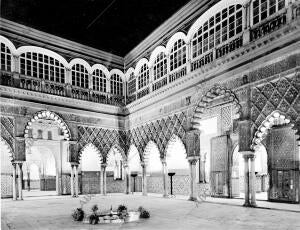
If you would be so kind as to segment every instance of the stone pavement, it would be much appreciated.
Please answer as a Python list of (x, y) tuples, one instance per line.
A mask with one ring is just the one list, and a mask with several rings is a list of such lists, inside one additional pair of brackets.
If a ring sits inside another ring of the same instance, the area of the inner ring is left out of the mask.
[[(79, 203), (84, 197), (74, 198), (67, 196), (32, 197), (27, 198), (23, 201), (1, 200), (1, 229), (87, 229), (153, 229), (157, 230), (162, 229), (187, 229), (250, 229), (300, 229), (300, 213), (296, 210), (279, 210), (283, 204), (274, 203), (277, 209), (255, 208), (245, 208), (241, 206), (243, 200), (237, 199), (221, 199), (209, 198), (206, 202), (198, 203), (187, 201), (186, 197), (164, 198), (160, 197), (161, 195), (143, 197), (139, 194), (132, 195), (116, 194), (110, 194), (106, 196), (97, 195), (91, 199), (91, 201), (83, 207), (87, 212), (93, 204), (98, 204), (100, 210), (109, 210), (112, 204), (114, 209), (120, 204), (125, 204), (131, 209), (136, 209), (141, 205), (150, 211), (151, 217), (148, 219), (133, 223), (119, 224), (103, 224), (94, 226), (73, 221), (71, 217), (71, 211), (80, 206)], [(294, 208), (300, 205), (294, 204)]]

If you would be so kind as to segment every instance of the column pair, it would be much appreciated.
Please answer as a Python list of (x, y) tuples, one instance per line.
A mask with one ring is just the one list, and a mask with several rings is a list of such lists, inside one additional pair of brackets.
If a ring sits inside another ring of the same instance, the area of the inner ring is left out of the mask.
[[(255, 165), (255, 156), (253, 152), (245, 152), (241, 154), (243, 154), (244, 162), (244, 183), (245, 189), (244, 187), (245, 197), (245, 201), (244, 206), (249, 207), (256, 207), (256, 184)], [(249, 168), (249, 159), (250, 161), (250, 171)]]
[[(23, 200), (22, 185), (22, 180), (23, 176), (22, 169), (22, 163), (20, 162), (14, 162), (12, 163), (13, 167), (13, 179), (12, 177), (13, 183), (13, 200), (17, 200), (18, 197), (21, 200)], [(18, 181), (17, 178), (17, 174), (18, 176)], [(18, 195), (17, 193), (18, 191)]]
[[(78, 197), (79, 190), (78, 177), (78, 164), (71, 164), (71, 196), (74, 197)], [(75, 187), (74, 189), (74, 185), (75, 183)]]

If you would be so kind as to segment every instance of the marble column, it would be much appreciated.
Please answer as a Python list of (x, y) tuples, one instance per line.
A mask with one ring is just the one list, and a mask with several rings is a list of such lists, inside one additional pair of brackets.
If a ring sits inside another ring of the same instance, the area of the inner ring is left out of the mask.
[(78, 165), (76, 165), (75, 164), (74, 169), (75, 173), (74, 171), (75, 177), (75, 197), (78, 197), (79, 191), (79, 185), (78, 181), (79, 183), (78, 172)]
[(128, 164), (124, 164), (125, 178), (125, 194), (130, 194), (130, 172)]
[(142, 194), (143, 196), (147, 196), (147, 178), (146, 173), (147, 165), (144, 163), (140, 164), (142, 165)]
[(74, 197), (74, 170), (73, 172), (74, 168), (74, 165), (71, 165), (71, 176), (70, 181), (71, 179), (70, 183), (71, 189), (71, 196)]
[(102, 164), (100, 167), (100, 194), (104, 195), (103, 194), (103, 175)]
[(28, 170), (27, 175), (27, 188), (29, 192), (30, 190), (30, 173)]
[(12, 163), (13, 167), (13, 171), (12, 182), (13, 196), (13, 200), (17, 200), (17, 196), (16, 181), (16, 163)]
[(255, 166), (255, 155), (251, 155), (250, 158), (250, 169), (251, 167), (250, 176), (250, 181), (249, 185), (250, 183), (251, 199), (251, 205), (252, 207), (256, 207), (257, 206), (256, 203), (256, 183)]
[(245, 201), (244, 206), (246, 206), (246, 207), (250, 205), (249, 198), (249, 156), (247, 155), (243, 155), (244, 161), (244, 187)]
[(164, 191), (163, 193), (163, 197), (166, 197), (164, 198), (168, 197), (167, 184), (168, 173), (166, 161), (164, 158), (162, 161), (162, 165), (163, 181), (163, 187)]
[(21, 173), (22, 167), (22, 163), (17, 163), (18, 173), (18, 185), (19, 199), (22, 200), (23, 200), (22, 185), (22, 171)]
[(102, 187), (103, 193), (101, 194), (106, 195), (106, 168), (107, 164), (103, 164), (101, 165), (102, 169), (102, 172), (103, 176), (102, 174), (103, 178), (102, 176), (103, 180), (103, 186)]
[(189, 166), (190, 172), (190, 190), (189, 199), (187, 200), (193, 201), (197, 200), (196, 185), (196, 164), (198, 160), (198, 158), (196, 157), (188, 157)]

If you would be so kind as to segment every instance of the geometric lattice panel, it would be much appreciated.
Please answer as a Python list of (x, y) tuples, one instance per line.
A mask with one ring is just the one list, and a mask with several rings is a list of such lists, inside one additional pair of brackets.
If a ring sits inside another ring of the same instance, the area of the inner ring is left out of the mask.
[(107, 129), (93, 127), (83, 126), (78, 126), (78, 138), (79, 150), (80, 150), (86, 146), (86, 145), (91, 143), (97, 147), (101, 154), (105, 162), (108, 153), (111, 148), (115, 145), (119, 146), (124, 152), (127, 152), (129, 146), (127, 142), (126, 132), (124, 131), (111, 130)]
[(12, 174), (5, 173), (1, 173), (1, 198), (10, 197), (12, 197), (13, 192), (12, 191)]
[(259, 127), (269, 114), (270, 115), (274, 110), (278, 110), (289, 116), (289, 117), (294, 124), (300, 121), (300, 76), (295, 74), (293, 78), (285, 78), (283, 77), (277, 80), (278, 81), (269, 82), (261, 86), (253, 88), (251, 94), (251, 118), (255, 130)]
[(181, 195), (188, 195), (190, 192), (190, 177), (187, 175), (175, 175), (173, 178), (173, 194), (176, 195), (176, 194)]
[(1, 116), (1, 126), (0, 130), (1, 132), (1, 136), (7, 143), (10, 146), (11, 150), (14, 150), (14, 129), (15, 123), (14, 125), (14, 120), (13, 118)]
[(172, 115), (162, 119), (155, 121), (149, 123), (133, 129), (129, 131), (129, 137), (130, 143), (135, 145), (140, 153), (144, 152), (145, 148), (149, 141), (154, 141), (158, 147), (162, 158), (164, 158), (165, 149), (169, 141), (174, 134), (183, 140), (185, 136), (186, 130), (185, 130), (187, 118), (186, 119), (186, 115), (183, 111), (182, 113)]

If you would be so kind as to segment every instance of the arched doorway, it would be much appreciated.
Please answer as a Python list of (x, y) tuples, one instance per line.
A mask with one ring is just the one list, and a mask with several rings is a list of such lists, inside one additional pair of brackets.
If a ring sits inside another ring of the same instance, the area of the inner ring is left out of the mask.
[[(255, 180), (256, 198), (259, 200), (267, 200), (268, 182), (269, 178), (268, 174), (267, 157), (267, 153), (266, 149), (264, 145), (260, 145), (255, 151), (255, 168), (256, 182)], [(233, 151), (232, 156), (232, 161), (231, 184), (232, 188), (231, 190), (233, 198), (244, 198), (244, 162), (243, 157), (241, 153), (239, 153), (239, 147), (240, 146), (236, 145)]]
[(13, 171), (12, 160), (12, 152), (9, 146), (4, 139), (1, 138), (0, 143), (1, 166), (1, 198), (11, 198), (13, 195), (13, 182), (12, 177)]
[(294, 126), (289, 118), (279, 111), (274, 111), (268, 116), (266, 118), (258, 128), (252, 143), (252, 148), (255, 150), (259, 149), (263, 142), (265, 142), (268, 155), (268, 169), (269, 179), (268, 200), (278, 202), (299, 203), (300, 190), (299, 179), (299, 161), (300, 157), (299, 148), (299, 142), (297, 141), (296, 130), (293, 128)]
[[(25, 135), (24, 133), (26, 149), (26, 160), (25, 164), (30, 167), (33, 163), (37, 165), (39, 169), (40, 189), (36, 194), (41, 196), (48, 195), (58, 195), (70, 193), (69, 177), (70, 167), (68, 163), (68, 151), (70, 135), (70, 132), (65, 122), (56, 114), (50, 111), (40, 111), (34, 115), (32, 119), (28, 122), (25, 128)], [(25, 188), (24, 195), (32, 196), (35, 190), (31, 188), (29, 192), (27, 187)], [(23, 179), (28, 180), (28, 169), (25, 174), (23, 171)], [(29, 186), (30, 182), (35, 183), (29, 175)], [(25, 187), (25, 180), (23, 183), (23, 190)]]
[(100, 192), (100, 175), (102, 158), (98, 149), (92, 144), (87, 144), (83, 149), (81, 155), (79, 170), (80, 173), (81, 171), (81, 190), (83, 194), (99, 194)]
[[(187, 158), (186, 151), (185, 147), (182, 141), (178, 136), (174, 135), (170, 140), (167, 146), (166, 151), (166, 159), (169, 175), (170, 185), (169, 194), (174, 195), (178, 194), (179, 195), (188, 195), (190, 191), (190, 185), (189, 166)], [(172, 177), (172, 182), (171, 179), (171, 175)]]

